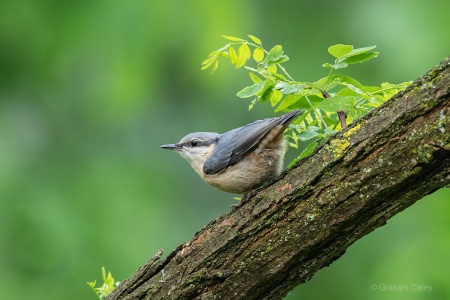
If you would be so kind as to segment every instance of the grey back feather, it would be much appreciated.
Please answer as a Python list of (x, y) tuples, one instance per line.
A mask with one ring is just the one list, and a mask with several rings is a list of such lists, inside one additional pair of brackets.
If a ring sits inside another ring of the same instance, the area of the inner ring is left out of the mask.
[(220, 135), (212, 153), (203, 165), (203, 170), (205, 174), (215, 174), (220, 172), (226, 168), (235, 164), (240, 161), (243, 157), (256, 147), (263, 138), (277, 125), (284, 125), (300, 114), (301, 110), (295, 110), (276, 118), (270, 118), (256, 121), (245, 126), (237, 128)]

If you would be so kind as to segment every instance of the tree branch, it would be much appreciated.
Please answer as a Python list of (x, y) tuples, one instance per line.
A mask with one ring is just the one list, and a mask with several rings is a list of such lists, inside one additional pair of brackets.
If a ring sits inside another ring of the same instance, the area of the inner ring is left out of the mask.
[(301, 161), (293, 168), (287, 171), (275, 182), (260, 190), (233, 212), (213, 220), (198, 232), (191, 241), (179, 246), (165, 258), (157, 262), (163, 253), (158, 254), (126, 281), (122, 282), (107, 299), (280, 299), (296, 286), (307, 281), (320, 269), (327, 266), (340, 257), (351, 244), (375, 229), (385, 224), (387, 220), (425, 196), (450, 183), (450, 60), (447, 59), (383, 105), (335, 135), (312, 155)]

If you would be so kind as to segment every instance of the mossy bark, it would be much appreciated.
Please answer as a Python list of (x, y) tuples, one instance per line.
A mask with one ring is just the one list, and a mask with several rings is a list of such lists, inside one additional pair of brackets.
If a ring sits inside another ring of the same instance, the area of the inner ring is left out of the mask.
[(320, 269), (329, 265), (343, 254), (348, 247), (360, 238), (386, 223), (388, 219), (434, 191), (450, 184), (450, 60), (447, 59), (383, 105), (337, 134), (311, 155), (286, 172), (275, 182), (260, 190), (233, 212), (219, 217), (208, 224), (195, 235), (192, 240), (178, 247), (165, 258), (159, 261), (160, 253), (119, 286), (108, 299), (280, 299), (296, 286), (307, 281)]

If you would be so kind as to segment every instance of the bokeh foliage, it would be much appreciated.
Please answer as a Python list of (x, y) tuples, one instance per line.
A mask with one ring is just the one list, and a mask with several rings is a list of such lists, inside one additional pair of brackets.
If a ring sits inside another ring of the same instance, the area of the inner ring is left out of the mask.
[[(249, 77), (226, 66), (213, 76), (200, 70), (200, 63), (209, 52), (222, 42), (220, 35), (244, 36), (252, 34), (262, 39), (269, 49), (279, 43), (291, 57), (286, 64), (293, 76), (309, 82), (326, 75), (320, 65), (328, 59), (327, 46), (335, 44), (376, 45), (381, 54), (377, 59), (351, 69), (351, 75), (372, 86), (384, 82), (400, 82), (415, 79), (450, 54), (448, 1), (438, 0), (432, 4), (421, 1), (381, 1), (371, 2), (351, 0), (314, 2), (280, 1), (276, 10), (272, 1), (199, 1), (184, 2), (169, 0), (142, 1), (25, 1), (2, 1), (0, 13), (0, 292), (4, 299), (96, 299), (86, 282), (98, 279), (102, 265), (119, 281), (127, 277), (162, 247), (167, 252), (188, 239), (208, 221), (227, 211), (232, 197), (205, 185), (182, 159), (159, 149), (159, 145), (174, 142), (189, 132), (208, 130), (222, 132), (258, 119), (273, 116), (271, 109), (258, 105), (248, 113), (248, 102), (235, 96)], [(448, 257), (449, 250), (449, 190), (441, 190), (397, 216), (385, 226), (351, 247), (341, 259), (321, 272), (308, 283), (292, 292), (286, 299), (330, 297), (352, 299), (450, 299)], [(433, 285), (431, 293), (411, 292), (396, 293), (371, 291), (370, 284)], [(291, 159), (299, 154), (290, 151)]]

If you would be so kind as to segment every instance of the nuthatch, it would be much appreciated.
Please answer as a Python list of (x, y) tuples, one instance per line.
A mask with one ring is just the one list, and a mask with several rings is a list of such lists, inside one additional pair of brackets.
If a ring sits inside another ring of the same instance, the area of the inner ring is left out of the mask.
[(246, 193), (261, 186), (281, 173), (285, 151), (285, 142), (282, 134), (296, 116), (301, 114), (301, 110), (294, 110), (279, 117), (263, 119), (221, 134), (210, 132), (198, 132), (189, 134), (182, 138), (179, 143), (162, 145), (161, 148), (177, 151), (184, 158), (188, 161), (193, 168), (205, 182), (221, 190), (232, 193)]

